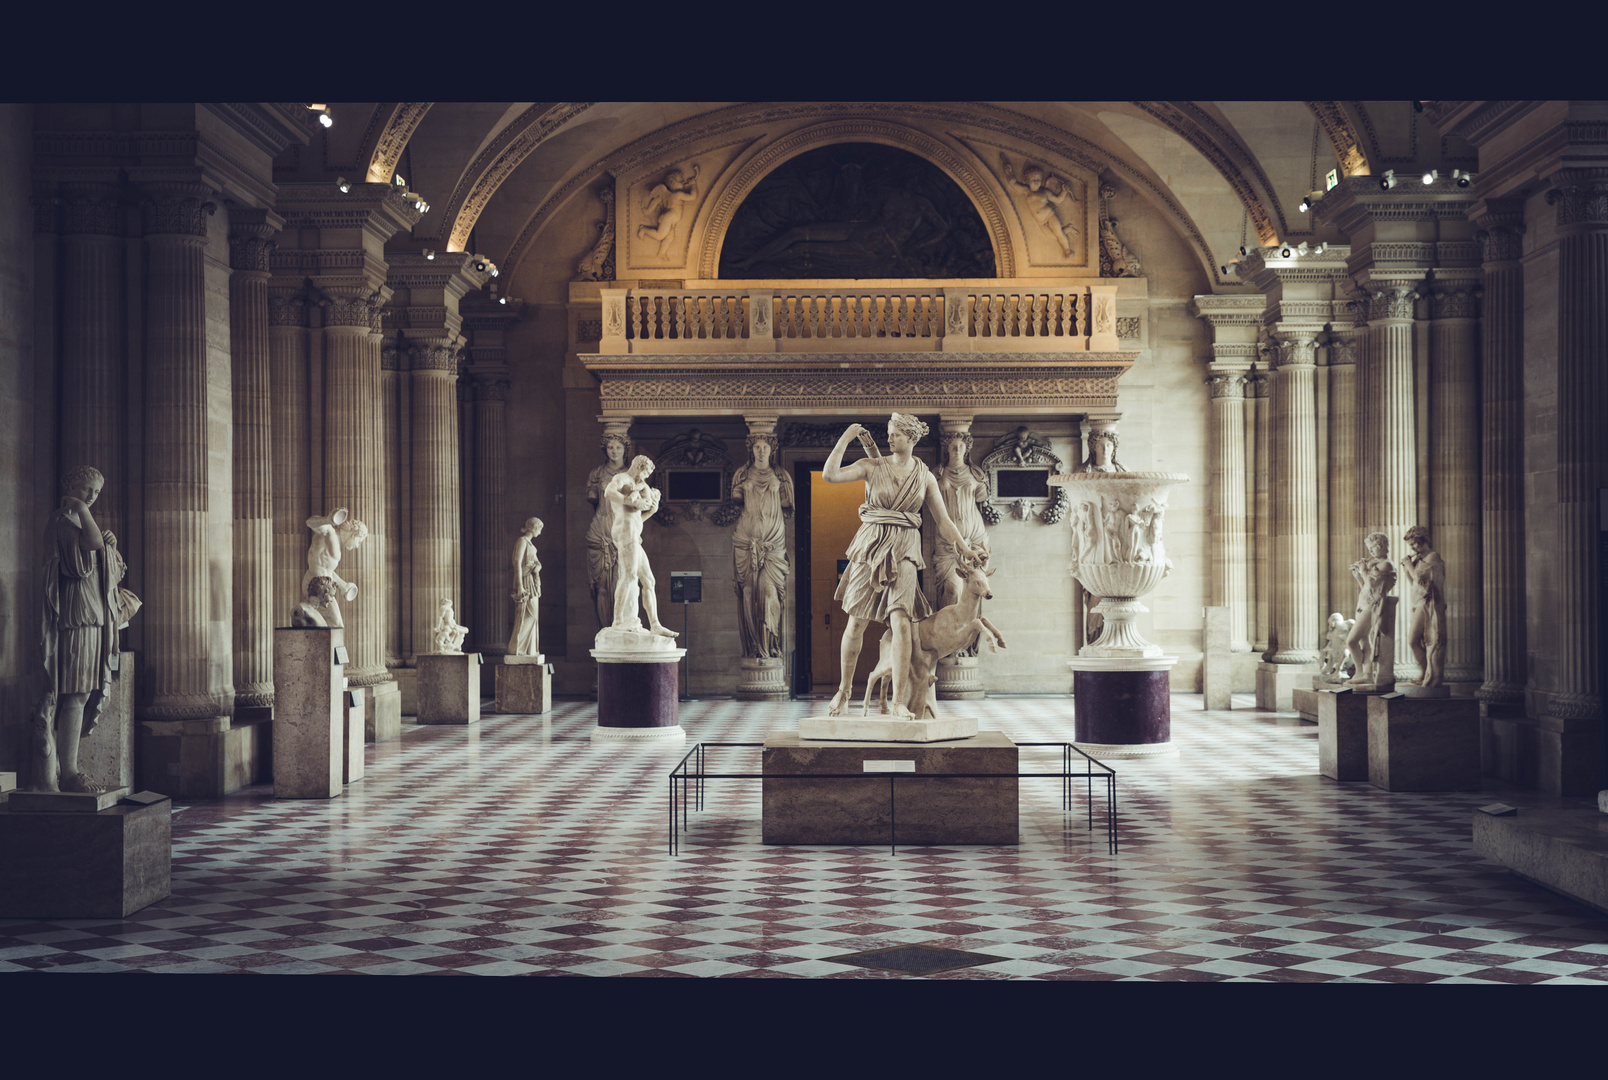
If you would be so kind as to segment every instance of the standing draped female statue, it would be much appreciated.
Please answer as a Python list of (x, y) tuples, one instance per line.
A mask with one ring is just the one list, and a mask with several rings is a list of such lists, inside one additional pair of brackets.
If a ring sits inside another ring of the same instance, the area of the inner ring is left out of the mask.
[[(977, 505), (986, 493), (986, 480), (981, 470), (968, 462), (974, 439), (970, 433), (957, 431), (943, 434), (945, 461), (937, 480), (946, 510), (967, 543), (986, 552), (991, 551), (985, 523)], [(954, 545), (941, 535), (934, 540), (939, 608), (954, 603), (961, 597), (964, 574), (958, 564)], [(975, 643), (957, 655), (976, 655), (977, 647)]]
[(613, 510), (603, 493), (609, 482), (623, 470), (630, 450), (627, 441), (622, 435), (604, 434), (601, 445), (607, 461), (593, 470), (588, 477), (587, 498), (596, 510), (586, 533), (587, 554), (590, 588), (600, 626), (606, 628), (613, 625), (613, 608), (619, 557), (612, 535)]
[(732, 479), (731, 497), (743, 507), (733, 536), (734, 581), (739, 611), (739, 624), (744, 658), (778, 658), (782, 656), (781, 623), (783, 589), (788, 573), (784, 516), (790, 516), (795, 502), (792, 479), (772, 464), (778, 448), (777, 439), (769, 434), (749, 437), (749, 461), (739, 468)]

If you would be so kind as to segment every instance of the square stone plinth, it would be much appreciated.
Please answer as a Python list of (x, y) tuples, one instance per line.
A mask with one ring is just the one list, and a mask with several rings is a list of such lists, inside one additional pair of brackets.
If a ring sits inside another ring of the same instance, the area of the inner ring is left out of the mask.
[(387, 681), (364, 688), (364, 739), (368, 742), (382, 742), (401, 737), (401, 719), (404, 714), (402, 689), (401, 684), (395, 681)]
[(1318, 691), (1297, 686), (1291, 691), (1292, 707), (1304, 720), (1316, 723), (1318, 719), (1319, 697)]
[(274, 631), (275, 698), (273, 728), (274, 796), (281, 798), (329, 798), (341, 795), (346, 752), (343, 694), (344, 666), (335, 659), (335, 649), (344, 644), (343, 628), (281, 628)]
[(1368, 697), (1349, 689), (1311, 691), (1317, 699), (1316, 716), (1318, 730), (1319, 770), (1321, 775), (1340, 781), (1361, 781), (1369, 779), (1368, 738)]
[[(1013, 844), (1018, 843), (1018, 749), (1003, 733), (986, 731), (960, 742), (933, 744), (802, 741), (796, 732), (772, 732), (765, 741), (763, 753), (763, 842), (767, 844), (888, 844), (891, 836), (897, 844)], [(998, 773), (1000, 778), (942, 779), (919, 780), (912, 777), (935, 773)], [(911, 772), (866, 771), (866, 762), (911, 762)], [(850, 779), (779, 779), (784, 776), (812, 776), (853, 773)], [(893, 778), (893, 803), (890, 808), (890, 774)], [(890, 834), (890, 810), (896, 831)]]
[(122, 918), (171, 895), (171, 801), (164, 797), (149, 805), (116, 805), (96, 813), (31, 813), (0, 806), (0, 918)]
[(1517, 875), (1608, 914), (1608, 814), (1585, 807), (1525, 808), (1510, 816), (1492, 816), (1476, 809), (1473, 814), (1473, 845), (1476, 855), (1502, 863)]
[(1261, 710), (1289, 712), (1294, 710), (1293, 691), (1299, 687), (1311, 688), (1311, 676), (1317, 672), (1316, 664), (1276, 664), (1266, 661), (1257, 664), (1255, 687), (1257, 708)]
[(552, 677), (545, 662), (526, 663), (517, 661), (534, 658), (508, 657), (495, 668), (495, 708), (498, 713), (526, 715), (547, 713), (552, 707)]
[(348, 689), (342, 693), (343, 709), (343, 739), (342, 782), (348, 784), (364, 776), (364, 749), (366, 729), (367, 695), (361, 690)]
[(1202, 677), (1202, 687), (1205, 710), (1227, 710), (1232, 708), (1232, 666), (1230, 609), (1226, 607), (1208, 607), (1204, 609)]
[(1374, 786), (1391, 791), (1479, 790), (1481, 768), (1478, 702), (1471, 698), (1415, 699), (1393, 693), (1368, 697), (1368, 779)]
[(419, 724), (443, 724), (466, 725), (480, 722), (481, 653), (456, 653), (452, 654), (422, 654), (417, 657), (419, 709), (417, 720)]

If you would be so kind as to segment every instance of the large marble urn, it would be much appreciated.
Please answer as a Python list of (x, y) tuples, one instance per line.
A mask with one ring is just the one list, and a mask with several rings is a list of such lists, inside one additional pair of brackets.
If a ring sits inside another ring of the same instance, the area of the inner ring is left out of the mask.
[(1172, 569), (1162, 541), (1162, 526), (1170, 487), (1190, 480), (1185, 474), (1154, 472), (1098, 472), (1090, 471), (1054, 478), (1069, 496), (1072, 539), (1072, 573), (1090, 594), (1101, 599), (1094, 609), (1104, 617), (1101, 637), (1079, 650), (1082, 657), (1160, 658), (1162, 648), (1143, 639), (1134, 624), (1137, 616), (1148, 611), (1139, 601), (1156, 588)]
[(1075, 744), (1095, 757), (1132, 757), (1176, 753), (1170, 738), (1170, 668), (1178, 662), (1141, 636), (1134, 622), (1146, 609), (1141, 602), (1172, 570), (1161, 536), (1170, 487), (1190, 479), (1183, 474), (1156, 472), (1087, 471), (1053, 478), (1068, 494), (1072, 543), (1072, 574), (1098, 602), (1090, 609), (1104, 617), (1101, 634), (1067, 662), (1074, 673)]

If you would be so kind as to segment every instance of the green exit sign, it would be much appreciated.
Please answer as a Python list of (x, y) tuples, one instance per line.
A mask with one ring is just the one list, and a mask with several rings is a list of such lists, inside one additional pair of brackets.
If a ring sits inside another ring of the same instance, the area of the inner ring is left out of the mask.
[(1338, 170), (1334, 169), (1329, 171), (1326, 175), (1326, 191), (1334, 189), (1338, 184)]

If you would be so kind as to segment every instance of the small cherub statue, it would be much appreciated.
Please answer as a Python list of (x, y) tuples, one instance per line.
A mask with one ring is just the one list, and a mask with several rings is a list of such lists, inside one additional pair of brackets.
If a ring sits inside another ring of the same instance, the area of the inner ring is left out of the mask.
[(1334, 612), (1328, 618), (1326, 639), (1321, 655), (1320, 678), (1326, 682), (1339, 683), (1348, 678), (1353, 669), (1346, 643), (1355, 622), (1339, 612)]
[(458, 624), (450, 599), (442, 599), (437, 620), (432, 632), (435, 653), (462, 653), (462, 644), (468, 634), (468, 628)]

